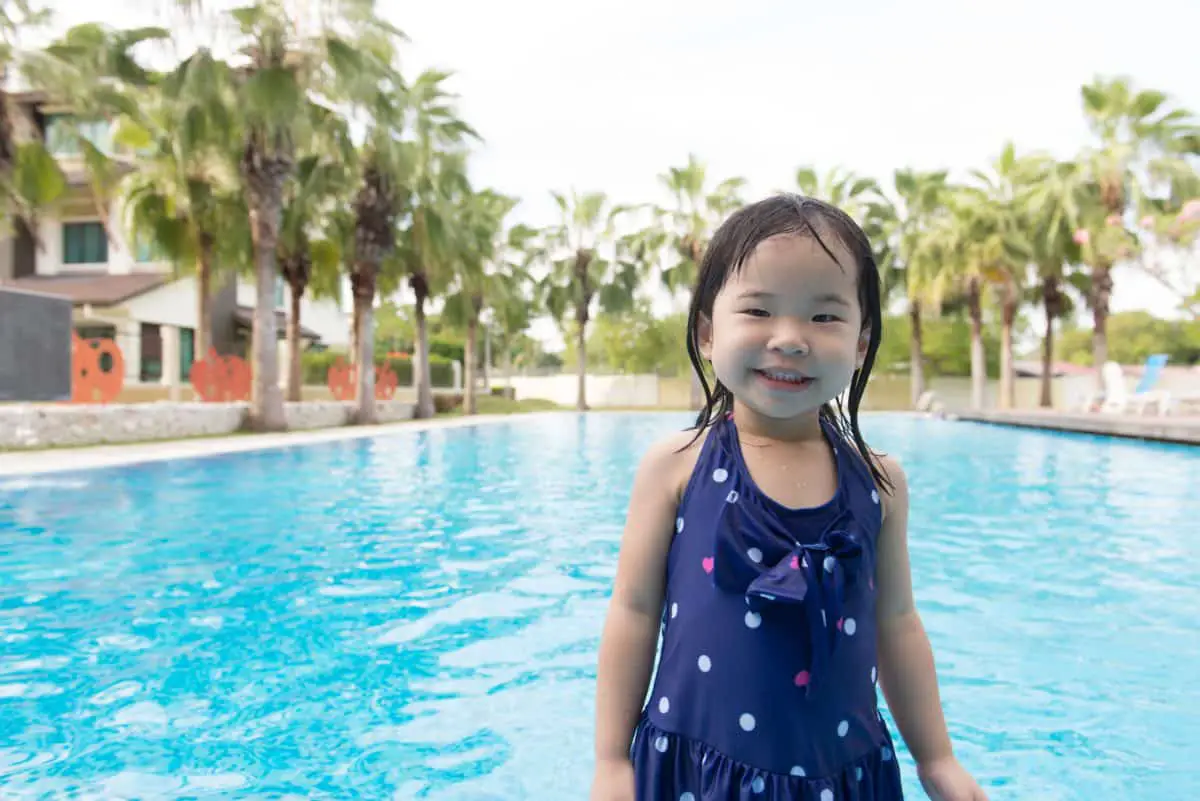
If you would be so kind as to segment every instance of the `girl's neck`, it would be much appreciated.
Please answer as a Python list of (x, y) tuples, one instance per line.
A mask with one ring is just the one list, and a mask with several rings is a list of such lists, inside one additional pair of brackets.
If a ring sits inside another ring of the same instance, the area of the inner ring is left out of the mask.
[(824, 438), (819, 409), (793, 418), (781, 419), (770, 418), (756, 412), (735, 399), (733, 406), (734, 419), (739, 433), (772, 440), (797, 442)]

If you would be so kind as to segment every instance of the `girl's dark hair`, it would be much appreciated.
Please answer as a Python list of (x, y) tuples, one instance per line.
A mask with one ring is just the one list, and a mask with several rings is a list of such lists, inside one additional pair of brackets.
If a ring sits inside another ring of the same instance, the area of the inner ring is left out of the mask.
[(704, 254), (689, 308), (687, 350), (705, 396), (705, 403), (696, 420), (696, 439), (707, 428), (732, 411), (734, 396), (718, 379), (710, 389), (700, 350), (699, 331), (702, 317), (711, 320), (715, 299), (731, 275), (740, 271), (757, 246), (769, 238), (781, 235), (808, 235), (837, 263), (841, 263), (822, 237), (832, 236), (851, 254), (857, 266), (858, 301), (863, 312), (863, 326), (869, 329), (869, 342), (863, 365), (853, 373), (846, 410), (840, 396), (820, 409), (820, 416), (831, 424), (840, 435), (853, 442), (878, 484), (891, 490), (892, 486), (877, 458), (865, 443), (859, 425), (858, 412), (881, 340), (882, 324), (880, 277), (869, 240), (860, 226), (845, 212), (823, 201), (791, 193), (783, 193), (742, 207), (725, 220), (716, 231)]

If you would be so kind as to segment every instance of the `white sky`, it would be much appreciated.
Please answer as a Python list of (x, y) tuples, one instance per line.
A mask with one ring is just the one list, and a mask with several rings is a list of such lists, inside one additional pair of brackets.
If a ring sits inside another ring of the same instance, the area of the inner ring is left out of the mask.
[[(1037, 147), (1069, 157), (1087, 141), (1078, 88), (1097, 74), (1128, 74), (1140, 85), (1163, 90), (1200, 114), (1200, 69), (1196, 46), (1200, 7), (1196, 0), (1143, 0), (1136, 4), (1106, 0), (862, 0), (852, 3), (745, 0), (740, 6), (727, 0), (439, 0), (421, 3), (380, 0), (380, 10), (413, 39), (405, 58), (406, 72), (432, 66), (453, 69), (462, 113), (486, 138), (473, 168), (474, 181), (523, 198), (516, 216), (535, 225), (554, 220), (550, 189), (603, 190), (616, 202), (659, 200), (656, 175), (695, 152), (706, 161), (715, 180), (735, 174), (749, 178), (752, 196), (790, 185), (796, 166), (808, 163), (823, 171), (836, 164), (887, 180), (895, 167), (967, 169), (986, 166), (1009, 138), (1021, 149)], [(1147, 308), (1164, 315), (1172, 313), (1175, 301), (1143, 275), (1117, 271), (1114, 309)], [(54, 5), (60, 25), (95, 19), (95, 2), (65, 0)], [(116, 26), (146, 19), (114, 7), (104, 12), (105, 21)]]

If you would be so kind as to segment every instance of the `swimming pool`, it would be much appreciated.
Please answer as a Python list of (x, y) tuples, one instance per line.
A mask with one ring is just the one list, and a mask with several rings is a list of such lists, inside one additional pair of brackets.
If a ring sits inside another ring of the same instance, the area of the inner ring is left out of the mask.
[[(7, 798), (164, 798), (337, 797), (497, 801), (585, 798), (590, 772), (595, 653), (632, 475), (648, 440), (688, 421), (680, 415), (557, 414), (496, 424), (26, 479), (0, 479), (0, 796)], [(1197, 615), (1200, 598), (1200, 450), (878, 414), (863, 420), (868, 440), (905, 462), (914, 494), (911, 535), (917, 598), (938, 656), (944, 700), (961, 757), (996, 799), (1180, 799), (1200, 797), (1194, 747), (1200, 740)], [(910, 798), (921, 798), (906, 751), (902, 762)]]

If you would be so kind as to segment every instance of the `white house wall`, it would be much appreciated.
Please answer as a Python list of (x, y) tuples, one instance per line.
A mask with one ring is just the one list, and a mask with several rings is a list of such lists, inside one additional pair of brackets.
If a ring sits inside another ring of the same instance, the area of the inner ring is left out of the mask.
[[(347, 312), (343, 312), (336, 301), (327, 299), (317, 300), (307, 294), (301, 301), (301, 324), (319, 334), (324, 345), (334, 348), (346, 347), (349, 342), (349, 330), (351, 315)], [(239, 279), (237, 289), (237, 305), (252, 308), (256, 305), (256, 287), (252, 280)], [(276, 307), (281, 311), (286, 312), (290, 310), (290, 291), (286, 287), (283, 293), (283, 302)]]

